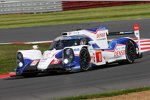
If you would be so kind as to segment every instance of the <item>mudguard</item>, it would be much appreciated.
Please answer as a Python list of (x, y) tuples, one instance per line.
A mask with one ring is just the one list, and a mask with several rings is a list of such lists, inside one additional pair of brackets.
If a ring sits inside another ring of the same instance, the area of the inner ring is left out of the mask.
[[(42, 57), (42, 54), (40, 50), (18, 50), (17, 53), (17, 63), (16, 61), (17, 67), (16, 71), (17, 73), (15, 74), (20, 75), (26, 73), (37, 71), (37, 66), (39, 61)], [(21, 59), (23, 60), (20, 60)]]

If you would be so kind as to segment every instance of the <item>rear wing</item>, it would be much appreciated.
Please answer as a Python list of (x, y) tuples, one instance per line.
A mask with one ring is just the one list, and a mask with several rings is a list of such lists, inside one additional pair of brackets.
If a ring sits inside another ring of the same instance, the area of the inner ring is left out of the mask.
[(106, 35), (108, 36), (119, 35), (123, 35), (134, 34), (137, 40), (137, 42), (139, 49), (139, 53), (141, 53), (140, 39), (139, 25), (138, 24), (134, 24), (134, 31), (122, 32), (111, 32), (108, 34)]
[(140, 37), (139, 29), (139, 25), (138, 24), (134, 24), (134, 31), (130, 31), (122, 32), (110, 32), (106, 35), (109, 36), (118, 35), (122, 35), (133, 34), (137, 37), (135, 38), (138, 38)]
[(125, 32), (108, 32), (110, 33), (106, 35), (108, 36), (121, 35), (134, 34), (134, 31), (129, 31)]

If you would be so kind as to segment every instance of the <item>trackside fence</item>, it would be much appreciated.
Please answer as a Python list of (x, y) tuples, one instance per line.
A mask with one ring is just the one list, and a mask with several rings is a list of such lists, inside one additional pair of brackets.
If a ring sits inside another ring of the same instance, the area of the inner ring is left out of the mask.
[(80, 9), (93, 8), (102, 7), (117, 6), (126, 5), (137, 4), (150, 3), (150, 1), (91, 1), (93, 2), (89, 1), (62, 1), (63, 10), (76, 10)]
[(0, 14), (4, 14), (15, 13), (30, 13), (45, 12), (58, 11), (62, 11), (62, 7), (61, 3), (62, 4), (60, 0), (24, 0), (14, 1), (10, 0), (8, 1), (4, 1), (2, 2), (1, 0), (0, 5)]
[(104, 7), (113, 6), (126, 5), (133, 4), (146, 3), (150, 3), (150, 1), (71, 1), (55, 0), (0, 0), (0, 14), (4, 14), (17, 13), (32, 13), (45, 12), (60, 11), (73, 10), (89, 8)]

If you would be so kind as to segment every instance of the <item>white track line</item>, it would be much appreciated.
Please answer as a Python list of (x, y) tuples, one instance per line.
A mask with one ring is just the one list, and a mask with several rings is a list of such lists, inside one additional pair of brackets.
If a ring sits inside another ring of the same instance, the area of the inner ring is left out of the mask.
[(54, 41), (36, 41), (32, 42), (14, 42), (4, 43), (0, 43), (0, 45), (15, 44), (37, 44), (48, 43), (52, 43)]

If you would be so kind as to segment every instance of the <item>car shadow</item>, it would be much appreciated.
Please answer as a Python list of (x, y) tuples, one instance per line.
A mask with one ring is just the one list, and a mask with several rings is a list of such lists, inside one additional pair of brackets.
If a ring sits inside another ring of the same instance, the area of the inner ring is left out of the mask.
[[(98, 70), (111, 68), (116, 67), (129, 67), (125, 65), (132, 65), (130, 64), (123, 64), (113, 63), (109, 63), (111, 64), (101, 65), (99, 66), (101, 67), (94, 67), (90, 70), (88, 71), (91, 71)], [(140, 63), (142, 61), (134, 61), (136, 62), (132, 63), (133, 64)]]
[(5, 80), (10, 80), (23, 79), (27, 79), (36, 78), (43, 77), (56, 76), (63, 75), (74, 74), (76, 73), (66, 72), (61, 72), (57, 73), (39, 73), (38, 75), (34, 76), (14, 76), (2, 79)]
[[(25, 77), (23, 76), (15, 76), (3, 79), (4, 80), (9, 80), (24, 79), (28, 79), (35, 78), (44, 77), (55, 76), (66, 75), (73, 74), (84, 73), (97, 70), (106, 69), (116, 67), (128, 67), (125, 65), (131, 65), (129, 64), (125, 64), (121, 65), (117, 63), (112, 63), (110, 64), (102, 65), (99, 67), (94, 67), (91, 69), (87, 71), (83, 71), (73, 72), (65, 72), (53, 73), (55, 72), (47, 73), (40, 73), (36, 76)], [(136, 63), (140, 63), (140, 61), (137, 61), (132, 64)]]

